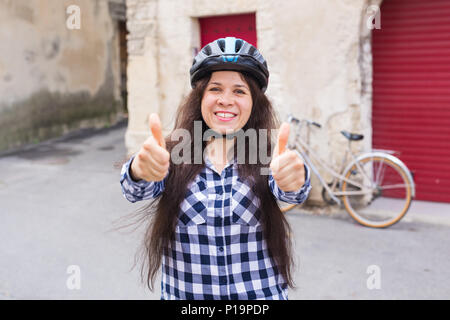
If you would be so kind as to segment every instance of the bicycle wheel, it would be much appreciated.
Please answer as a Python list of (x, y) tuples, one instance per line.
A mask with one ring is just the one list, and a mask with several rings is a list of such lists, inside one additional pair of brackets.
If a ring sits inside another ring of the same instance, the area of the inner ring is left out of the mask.
[(343, 174), (348, 181), (342, 181), (343, 201), (345, 207), (349, 214), (359, 223), (365, 226), (377, 228), (383, 228), (388, 227), (398, 222), (406, 213), (411, 203), (412, 197), (412, 188), (406, 172), (397, 164), (387, 157), (380, 155), (375, 156), (368, 156), (361, 159)]

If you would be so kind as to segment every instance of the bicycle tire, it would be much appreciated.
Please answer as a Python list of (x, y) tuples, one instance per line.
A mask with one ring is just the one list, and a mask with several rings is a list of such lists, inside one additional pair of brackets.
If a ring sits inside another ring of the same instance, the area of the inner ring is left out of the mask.
[[(392, 156), (385, 156), (379, 155), (369, 155), (361, 158), (342, 174), (347, 179), (364, 184), (374, 177), (384, 179), (386, 169), (383, 169), (383, 178), (380, 172), (383, 165), (389, 170), (387, 181), (395, 182), (392, 184), (388, 184), (384, 187), (378, 186), (383, 182), (375, 181), (376, 187), (372, 189), (372, 194), (364, 196), (358, 195), (343, 195), (342, 198), (345, 209), (356, 222), (367, 227), (378, 228), (386, 228), (391, 226), (400, 221), (406, 214), (411, 204), (413, 191), (406, 171), (392, 160)], [(343, 180), (341, 184), (341, 192), (357, 191), (362, 189), (355, 185)], [(392, 214), (392, 217), (378, 220), (376, 217), (383, 217), (388, 215), (388, 211), (397, 212)], [(382, 164), (381, 168), (378, 168), (378, 172), (374, 173), (375, 162)], [(373, 205), (378, 198), (383, 198), (383, 202)], [(404, 185), (398, 184), (397, 181), (403, 181)], [(360, 173), (362, 167), (363, 169), (365, 173)], [(370, 197), (370, 201), (366, 198)], [(384, 192), (385, 197), (382, 197)], [(401, 194), (403, 196), (403, 203)], [(360, 182), (365, 179), (366, 181)], [(392, 191), (398, 189), (398, 191)]]

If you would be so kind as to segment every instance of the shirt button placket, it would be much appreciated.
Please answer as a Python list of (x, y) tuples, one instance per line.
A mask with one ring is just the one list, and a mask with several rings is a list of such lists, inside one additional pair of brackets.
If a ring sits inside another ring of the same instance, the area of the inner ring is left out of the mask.
[(219, 267), (218, 265), (219, 276), (220, 292), (221, 296), (227, 295), (227, 289), (225, 285), (227, 284), (227, 281), (225, 261), (224, 244), (223, 244), (219, 246), (217, 250), (218, 254), (218, 259)]
[(220, 264), (218, 269), (219, 271), (219, 276), (220, 292), (221, 296), (225, 296), (229, 294), (226, 286), (227, 282), (227, 275), (225, 255), (225, 250), (224, 246), (226, 245), (225, 240), (225, 228), (224, 223), (225, 219), (224, 212), (225, 212), (224, 207), (224, 188), (223, 184), (225, 176), (225, 170), (223, 170), (221, 177), (222, 183), (221, 188), (217, 190), (217, 199), (222, 200), (221, 212), (222, 216), (221, 220), (222, 224), (220, 228), (222, 232), (222, 244), (218, 246), (218, 258), (221, 263)]

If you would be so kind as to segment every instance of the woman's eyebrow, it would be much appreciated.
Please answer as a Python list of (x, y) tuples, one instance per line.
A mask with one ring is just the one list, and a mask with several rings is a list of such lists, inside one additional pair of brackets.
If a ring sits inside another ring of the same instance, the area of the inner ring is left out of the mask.
[[(248, 87), (244, 85), (240, 84), (235, 84), (234, 87), (242, 87), (248, 89)], [(210, 85), (217, 85), (221, 86), (222, 84), (219, 82), (211, 82)]]

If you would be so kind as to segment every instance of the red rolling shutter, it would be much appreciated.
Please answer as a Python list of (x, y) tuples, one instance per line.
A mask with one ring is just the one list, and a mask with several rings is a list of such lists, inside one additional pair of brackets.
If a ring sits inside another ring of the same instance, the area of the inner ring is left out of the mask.
[(416, 199), (445, 202), (450, 202), (450, 0), (384, 0), (381, 6), (381, 29), (374, 29), (372, 34), (373, 56), (373, 112), (372, 116), (373, 134), (373, 147), (397, 150), (401, 152), (400, 157), (414, 174), (417, 194)]

